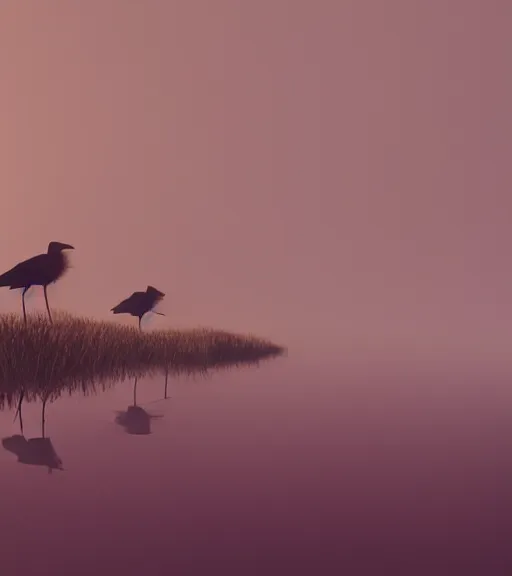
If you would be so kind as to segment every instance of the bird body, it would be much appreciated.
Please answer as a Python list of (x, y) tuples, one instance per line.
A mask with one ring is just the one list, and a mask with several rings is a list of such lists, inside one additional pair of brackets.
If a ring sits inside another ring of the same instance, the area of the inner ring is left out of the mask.
[(9, 289), (23, 288), (27, 288), (34, 285), (46, 286), (56, 281), (64, 274), (68, 267), (68, 263), (66, 255), (61, 252), (52, 254), (41, 254), (26, 260), (18, 264), (11, 269), (0, 276), (0, 287), (4, 287), (9, 286)]
[(25, 302), (24, 299), (26, 291), (33, 285), (38, 285), (43, 287), (48, 314), (51, 322), (51, 314), (47, 297), (47, 286), (55, 282), (65, 273), (69, 266), (67, 257), (62, 251), (67, 250), (74, 249), (71, 245), (58, 242), (49, 242), (47, 253), (38, 255), (28, 259), (18, 264), (0, 276), (0, 287), (8, 287), (11, 289), (23, 288), (22, 299), (24, 318), (26, 322)]
[[(115, 314), (125, 313), (139, 318), (139, 328), (140, 326), (140, 322), (143, 315), (153, 309), (156, 304), (162, 300), (165, 294), (161, 292), (152, 286), (148, 286), (145, 292), (141, 291), (135, 292), (110, 310)], [(163, 315), (161, 312), (157, 314)]]
[(62, 250), (73, 249), (70, 245), (52, 242), (49, 245), (47, 253), (37, 255), (18, 264), (0, 276), (0, 287), (5, 287), (9, 286), (10, 289), (23, 288), (27, 289), (33, 285), (47, 286), (55, 282), (65, 273), (69, 266), (67, 257)]
[(138, 291), (133, 293), (130, 297), (120, 302), (118, 305), (110, 310), (115, 314), (125, 313), (137, 316), (141, 313), (147, 309), (150, 309), (150, 305), (146, 302), (146, 292)]

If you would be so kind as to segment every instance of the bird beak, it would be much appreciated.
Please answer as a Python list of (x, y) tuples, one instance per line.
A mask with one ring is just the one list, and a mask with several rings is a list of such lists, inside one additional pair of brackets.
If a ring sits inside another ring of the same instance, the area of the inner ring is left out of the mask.
[(61, 247), (61, 249), (66, 250), (64, 249), (73, 250), (75, 249), (72, 245), (66, 244), (62, 244)]

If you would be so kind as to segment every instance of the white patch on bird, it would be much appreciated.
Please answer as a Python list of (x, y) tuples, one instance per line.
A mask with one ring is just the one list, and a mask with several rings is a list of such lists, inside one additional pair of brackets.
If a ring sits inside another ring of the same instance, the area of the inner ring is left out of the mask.
[(162, 320), (166, 316), (160, 316), (160, 315), (155, 313), (155, 312), (160, 310), (151, 310), (146, 313), (142, 318), (141, 323), (142, 330), (152, 327), (158, 319)]

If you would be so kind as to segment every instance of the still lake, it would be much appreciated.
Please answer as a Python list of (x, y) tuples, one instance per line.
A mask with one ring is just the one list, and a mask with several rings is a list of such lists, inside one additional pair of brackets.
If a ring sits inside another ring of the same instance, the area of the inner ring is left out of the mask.
[[(0, 574), (7, 576), (41, 574), (86, 576), (185, 575), (265, 576), (310, 575), (498, 576), (512, 575), (512, 548), (509, 543), (512, 526), (512, 416), (512, 377), (481, 371), (370, 364), (348, 366), (337, 362), (323, 363), (288, 357), (263, 363), (260, 367), (222, 371), (209, 378), (181, 378), (169, 381), (169, 398), (164, 401), (164, 379), (140, 380), (137, 401), (147, 414), (145, 434), (133, 434), (115, 419), (133, 403), (132, 385), (127, 381), (94, 396), (64, 395), (46, 408), (46, 431), (64, 467), (49, 474), (46, 466), (20, 463), (12, 450), (0, 449)], [(28, 402), (23, 407), (25, 438), (41, 437), (41, 404)], [(14, 410), (0, 412), (0, 437), (19, 435), (19, 422), (13, 423)]]

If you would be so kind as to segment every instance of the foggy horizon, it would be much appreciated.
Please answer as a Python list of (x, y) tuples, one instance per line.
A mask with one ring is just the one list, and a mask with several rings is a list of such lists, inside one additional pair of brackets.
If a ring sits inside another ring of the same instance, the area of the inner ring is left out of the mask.
[[(0, 5), (0, 193), (3, 201), (0, 273), (46, 249), (50, 241), (72, 244), (69, 272), (48, 290), (52, 310), (137, 327), (137, 317), (115, 316), (110, 310), (133, 292), (152, 286), (166, 294), (158, 309), (166, 316), (147, 317), (142, 330), (204, 327), (260, 337), (287, 348), (288, 356), (257, 368), (219, 372), (207, 379), (170, 379), (168, 397), (161, 376), (137, 380), (137, 403), (132, 382), (122, 382), (96, 396), (64, 395), (47, 405), (45, 438), (38, 388), (27, 402), (23, 436), (8, 401), (0, 415), (2, 576), (26, 576), (49, 566), (53, 574), (264, 576), (309, 575), (505, 576), (512, 573), (508, 539), (511, 418), (512, 268), (509, 264), (512, 165), (510, 161), (512, 81), (510, 39), (512, 3), (505, 0), (90, 0), (81, 2), (4, 0)], [(0, 287), (0, 313), (22, 314), (20, 292)], [(42, 289), (34, 288), (26, 299), (27, 313), (46, 312)], [(3, 351), (21, 341), (8, 337)]]
[[(437, 5), (396, 0), (380, 3), (278, 0), (272, 3), (218, 1), (214, 8), (203, 2), (122, 3), (114, 0), (104, 3), (4, 3), (0, 24), (4, 86), (0, 99), (2, 120), (0, 185), (6, 208), (0, 262), (3, 269), (44, 250), (50, 240), (73, 243), (72, 270), (51, 291), (56, 308), (104, 319), (121, 296), (151, 284), (166, 292), (166, 326), (208, 326), (265, 336), (301, 353), (309, 351), (330, 359), (364, 350), (466, 355), (507, 364), (512, 331), (508, 312), (512, 278), (504, 261), (511, 234), (508, 224), (510, 170), (506, 156), (508, 105), (511, 92), (505, 39), (511, 7), (502, 2), (465, 1), (447, 0), (442, 11)], [(18, 310), (17, 294), (1, 291), (0, 311)], [(28, 304), (29, 311), (45, 304), (39, 294)]]

